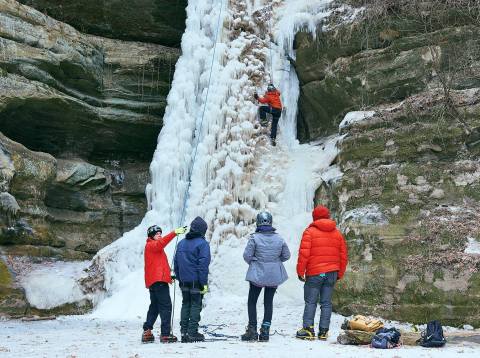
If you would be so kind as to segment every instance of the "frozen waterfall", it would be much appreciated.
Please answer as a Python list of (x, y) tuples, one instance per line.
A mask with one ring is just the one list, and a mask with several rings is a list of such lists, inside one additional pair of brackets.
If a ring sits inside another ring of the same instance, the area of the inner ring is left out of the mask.
[[(337, 154), (336, 138), (326, 138), (321, 145), (300, 145), (296, 139), (296, 113), (299, 88), (297, 76), (286, 56), (296, 57), (292, 49), (295, 32), (302, 28), (314, 30), (319, 21), (328, 14), (326, 7), (330, 1), (317, 1), (312, 6), (308, 0), (256, 0), (238, 1), (216, 0), (188, 0), (186, 30), (182, 39), (182, 56), (178, 60), (162, 128), (151, 166), (151, 181), (146, 190), (150, 209), (140, 225), (97, 253), (89, 273), (103, 279), (104, 291), (93, 293), (96, 305), (94, 316), (107, 319), (144, 317), (148, 303), (148, 291), (143, 286), (143, 250), (148, 226), (158, 224), (167, 232), (180, 224), (184, 199), (188, 195), (185, 224), (198, 215), (204, 217), (210, 227), (208, 232), (213, 258), (210, 268), (211, 292), (207, 297), (207, 304), (229, 297), (232, 302), (243, 302), (246, 266), (243, 262), (242, 253), (249, 233), (253, 231), (254, 218), (259, 209), (272, 211), (275, 226), (288, 243), (294, 255), (286, 267), (291, 276), (295, 275), (296, 252), (302, 231), (309, 221), (315, 192), (322, 180), (322, 172), (328, 168)], [(270, 147), (266, 130), (259, 126), (256, 119), (257, 106), (252, 99), (255, 89), (262, 93), (271, 77), (281, 92), (285, 110), (280, 121), (278, 147)], [(279, 300), (290, 300), (292, 280), (282, 287)], [(174, 247), (173, 243), (167, 249), (170, 261)], [(192, 172), (190, 189), (188, 183), (190, 167)]]

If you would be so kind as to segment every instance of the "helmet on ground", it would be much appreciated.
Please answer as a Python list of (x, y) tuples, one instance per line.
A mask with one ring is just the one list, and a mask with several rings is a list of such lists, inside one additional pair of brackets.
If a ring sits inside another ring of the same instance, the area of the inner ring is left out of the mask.
[(147, 235), (148, 237), (152, 237), (156, 235), (155, 234), (159, 232), (162, 233), (162, 229), (157, 225), (152, 225), (154, 226), (150, 226), (147, 230)]
[(276, 90), (275, 86), (271, 83), (269, 83), (267, 87), (267, 91), (272, 91)]
[(272, 225), (272, 220), (273, 222), (272, 216), (269, 212), (263, 211), (259, 213), (258, 212), (256, 219), (256, 224), (257, 226), (266, 225)]

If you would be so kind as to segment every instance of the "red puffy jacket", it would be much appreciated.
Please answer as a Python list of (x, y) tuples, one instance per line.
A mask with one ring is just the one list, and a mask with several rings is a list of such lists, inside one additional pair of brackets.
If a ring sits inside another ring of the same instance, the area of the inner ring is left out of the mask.
[(161, 282), (172, 283), (171, 272), (166, 253), (165, 254), (164, 249), (171, 240), (176, 237), (176, 233), (172, 232), (157, 240), (148, 238), (145, 246), (144, 255), (144, 260), (145, 264), (144, 268), (145, 278), (145, 284), (148, 289), (154, 282)]
[(279, 109), (281, 110), (282, 109), (282, 105), (280, 97), (280, 93), (277, 89), (273, 91), (266, 92), (266, 93), (264, 97), (259, 97), (258, 100), (261, 103), (268, 104), (273, 108)]
[(297, 264), (297, 274), (300, 276), (312, 276), (333, 271), (338, 271), (338, 279), (342, 278), (346, 269), (348, 258), (345, 240), (342, 235), (336, 227), (335, 221), (323, 218), (312, 222), (303, 234), (300, 246)]

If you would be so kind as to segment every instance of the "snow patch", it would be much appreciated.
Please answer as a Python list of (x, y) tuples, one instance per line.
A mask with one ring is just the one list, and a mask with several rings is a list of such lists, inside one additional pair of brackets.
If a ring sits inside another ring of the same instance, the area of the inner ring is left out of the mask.
[(374, 111), (353, 111), (347, 113), (344, 118), (339, 125), (340, 130), (354, 123), (364, 121), (374, 116), (376, 112)]
[(90, 261), (74, 262), (68, 262), (56, 261), (58, 262), (37, 264), (32, 265), (32, 270), (20, 279), (21, 284), (25, 291), (28, 302), (34, 307), (41, 309), (49, 309), (69, 303), (77, 302), (87, 298), (81, 290), (76, 280), (81, 274), (84, 269), (89, 266)]
[(479, 255), (480, 255), (480, 242), (478, 242), (475, 238), (471, 237), (468, 237), (467, 239), (468, 241), (467, 246), (464, 251), (466, 254)]

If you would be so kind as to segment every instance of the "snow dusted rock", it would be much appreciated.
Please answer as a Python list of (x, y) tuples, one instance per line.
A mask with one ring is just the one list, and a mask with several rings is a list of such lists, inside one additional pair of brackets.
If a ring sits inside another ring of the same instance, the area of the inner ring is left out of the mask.
[(437, 189), (434, 189), (430, 195), (431, 198), (438, 199), (443, 199), (445, 196), (444, 190), (436, 188)]
[(388, 219), (383, 213), (379, 206), (374, 204), (359, 208), (358, 208), (345, 212), (342, 217), (345, 223), (352, 222), (357, 222), (366, 225), (383, 225), (388, 224)]

